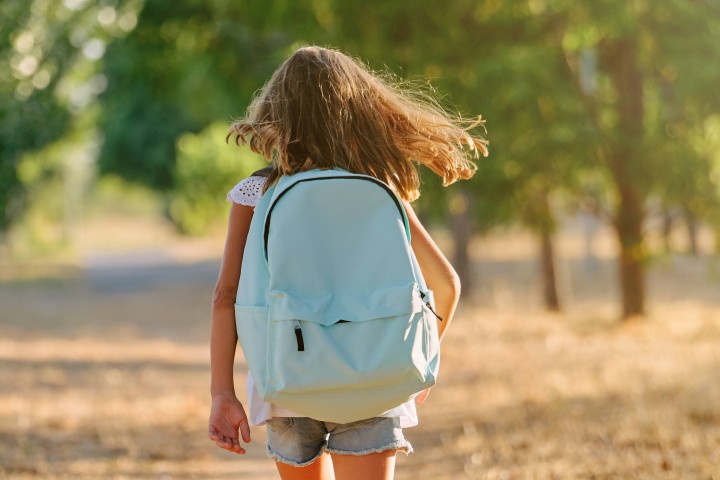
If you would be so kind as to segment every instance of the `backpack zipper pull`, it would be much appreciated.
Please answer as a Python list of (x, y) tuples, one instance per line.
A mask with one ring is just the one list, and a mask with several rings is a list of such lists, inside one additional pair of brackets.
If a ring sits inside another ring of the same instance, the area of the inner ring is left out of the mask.
[(299, 352), (301, 352), (305, 350), (303, 336), (301, 328), (300, 323), (298, 320), (294, 320), (293, 324), (294, 326), (294, 331), (297, 343), (297, 348)]
[(427, 295), (425, 293), (421, 292), (420, 291), (421, 298), (424, 302), (426, 306), (436, 317), (439, 321), (443, 321), (443, 318), (439, 315), (437, 313), (433, 308), (429, 301), (430, 300), (426, 300)]

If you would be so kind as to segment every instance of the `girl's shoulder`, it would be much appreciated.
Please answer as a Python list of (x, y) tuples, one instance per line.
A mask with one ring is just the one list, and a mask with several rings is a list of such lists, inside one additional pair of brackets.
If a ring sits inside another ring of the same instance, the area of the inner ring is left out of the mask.
[(264, 185), (268, 177), (256, 173), (244, 179), (234, 186), (227, 194), (227, 201), (241, 205), (254, 207), (262, 195)]

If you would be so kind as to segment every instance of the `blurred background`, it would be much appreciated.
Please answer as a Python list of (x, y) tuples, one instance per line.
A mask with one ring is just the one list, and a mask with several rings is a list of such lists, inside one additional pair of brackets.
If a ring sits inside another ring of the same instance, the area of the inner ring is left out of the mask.
[[(421, 412), (421, 425), (408, 434), (418, 453), (398, 460), (398, 478), (637, 478), (720, 479), (720, 262), (720, 5), (714, 0), (449, 0), (445, 2), (363, 0), (0, 0), (0, 474), (4, 478), (276, 478), (271, 460), (265, 459), (260, 428), (245, 459), (219, 450), (204, 438), (207, 411), (209, 302), (223, 247), (230, 188), (265, 163), (250, 151), (224, 142), (230, 122), (244, 115), (248, 102), (282, 60), (301, 45), (333, 46), (385, 71), (434, 89), (446, 108), (486, 119), (491, 153), (474, 178), (444, 189), (430, 172), (423, 172), (423, 194), (415, 206), (462, 277), (464, 301), (446, 341), (442, 381)], [(245, 369), (238, 355), (238, 386), (243, 386)]]

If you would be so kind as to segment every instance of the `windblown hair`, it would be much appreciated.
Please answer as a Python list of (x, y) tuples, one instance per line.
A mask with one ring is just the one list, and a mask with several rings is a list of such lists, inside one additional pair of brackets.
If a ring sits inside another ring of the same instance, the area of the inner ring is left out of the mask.
[(266, 185), (272, 185), (281, 176), (313, 169), (340, 168), (350, 172), (370, 175), (389, 184), (401, 198), (411, 201), (419, 196), (420, 180), (416, 164), (424, 164), (441, 177), (444, 185), (472, 177), (477, 168), (471, 158), (488, 155), (487, 140), (470, 132), (485, 125), (481, 117), (469, 120), (448, 113), (429, 95), (420, 90), (404, 88), (400, 83), (373, 73), (362, 63), (335, 50), (312, 46), (299, 49), (282, 64), (249, 106), (245, 117), (232, 125), (228, 138), (235, 136), (236, 144), (249, 142), (250, 148), (272, 162), (272, 171)]

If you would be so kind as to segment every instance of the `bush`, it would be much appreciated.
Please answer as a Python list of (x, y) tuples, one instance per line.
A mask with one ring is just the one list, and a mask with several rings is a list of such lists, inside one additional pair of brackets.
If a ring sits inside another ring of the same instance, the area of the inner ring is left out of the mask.
[(218, 222), (227, 216), (229, 205), (226, 200), (227, 193), (239, 181), (267, 164), (260, 156), (255, 154), (248, 148), (239, 148), (225, 142), (228, 129), (228, 124), (218, 122), (210, 125), (198, 134), (184, 134), (178, 141), (178, 155), (174, 177), (174, 188), (171, 195), (170, 216), (181, 233), (196, 236), (206, 233)]

